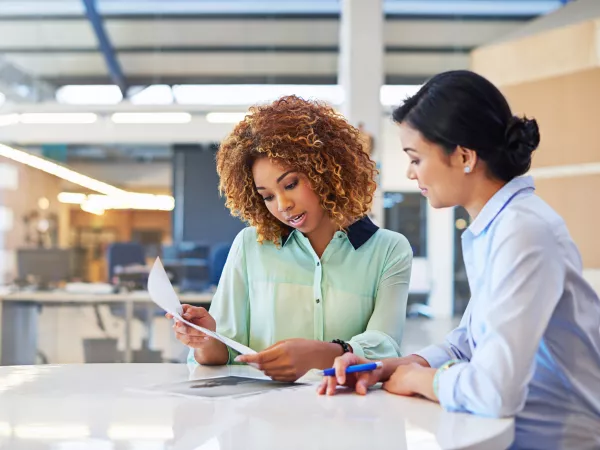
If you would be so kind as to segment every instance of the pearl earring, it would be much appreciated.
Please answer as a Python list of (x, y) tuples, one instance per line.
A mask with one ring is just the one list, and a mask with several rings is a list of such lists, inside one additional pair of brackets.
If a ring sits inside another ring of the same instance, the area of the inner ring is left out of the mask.
[(472, 171), (471, 170), (470, 166), (465, 166), (464, 169), (464, 173), (466, 174), (468, 174)]

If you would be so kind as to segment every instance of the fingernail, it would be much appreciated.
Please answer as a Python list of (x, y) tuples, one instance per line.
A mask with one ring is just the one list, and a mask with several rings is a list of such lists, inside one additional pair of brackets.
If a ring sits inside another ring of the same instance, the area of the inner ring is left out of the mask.
[(340, 376), (336, 378), (338, 379), (337, 380), (338, 384), (343, 384), (343, 380), (341, 376)]
[(238, 356), (233, 360), (236, 362), (242, 362), (242, 356), (240, 356), (242, 355)]

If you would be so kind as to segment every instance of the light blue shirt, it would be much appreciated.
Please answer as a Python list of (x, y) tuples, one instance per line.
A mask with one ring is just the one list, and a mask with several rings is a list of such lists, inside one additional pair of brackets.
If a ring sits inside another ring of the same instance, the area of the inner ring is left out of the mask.
[[(279, 341), (291, 338), (302, 338), (323, 341), (339, 339), (349, 342), (355, 354), (371, 359), (381, 359), (400, 355), (399, 344), (403, 332), (412, 260), (412, 250), (406, 238), (398, 233), (379, 228), (366, 217), (350, 226), (347, 232), (337, 231), (319, 259), (307, 238), (301, 232), (293, 231), (284, 238), (280, 248), (269, 241), (259, 245), (255, 228), (247, 228), (241, 231), (233, 243), (217, 290), (211, 304), (210, 312), (216, 321), (218, 332), (257, 351), (261, 351)], [(188, 362), (195, 364), (194, 353), (190, 352)], [(237, 354), (230, 349), (230, 363)]]
[(492, 197), (462, 236), (462, 244), (467, 274), (472, 295), (459, 327), (448, 335), (444, 344), (431, 346), (418, 353), (436, 368), (451, 359), (463, 361), (442, 373), (439, 379), (439, 401), (446, 410), (467, 412), (487, 416), (516, 416), (515, 448), (538, 449), (583, 449), (600, 448), (600, 302), (597, 295), (583, 278), (581, 257), (562, 219), (542, 200), (534, 194), (533, 180), (529, 177), (513, 179)]

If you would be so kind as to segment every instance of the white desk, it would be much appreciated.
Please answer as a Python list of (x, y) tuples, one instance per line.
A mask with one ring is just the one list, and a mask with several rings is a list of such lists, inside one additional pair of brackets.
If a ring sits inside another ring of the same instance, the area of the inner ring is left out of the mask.
[[(211, 450), (330, 449), (416, 449), (420, 450), (447, 449), (506, 449), (513, 440), (513, 419), (496, 420), (445, 412), (438, 405), (422, 399), (399, 397), (378, 389), (363, 398), (350, 392), (328, 397), (316, 396), (315, 385), (285, 389), (246, 397), (209, 399), (146, 394), (127, 390), (160, 383), (182, 381), (189, 379), (187, 366), (178, 364), (88, 364), (84, 365), (16, 366), (0, 368), (0, 447), (16, 450), (35, 448), (40, 449), (139, 449)], [(193, 378), (206, 378), (226, 374), (263, 377), (251, 367), (238, 367), (200, 368), (194, 372)], [(315, 382), (315, 377), (307, 378), (303, 381)]]
[[(132, 362), (131, 335), (131, 325), (133, 318), (133, 312), (134, 304), (142, 304), (153, 305), (148, 293), (144, 291), (138, 291), (129, 293), (107, 294), (78, 294), (58, 291), (19, 291), (0, 296), (0, 328), (2, 328), (3, 320), (10, 322), (18, 322), (14, 328), (22, 331), (19, 340), (28, 344), (22, 344), (37, 350), (37, 307), (42, 306), (88, 306), (98, 304), (123, 304), (125, 308), (125, 348), (124, 357), (126, 362)], [(213, 294), (209, 293), (180, 293), (179, 297), (182, 303), (201, 304), (210, 304)], [(2, 360), (6, 364), (15, 364), (6, 354)], [(7, 334), (0, 332), (0, 359), (2, 356), (2, 334)], [(35, 359), (31, 361), (17, 361), (16, 364), (34, 363)], [(17, 336), (11, 337), (17, 340)]]

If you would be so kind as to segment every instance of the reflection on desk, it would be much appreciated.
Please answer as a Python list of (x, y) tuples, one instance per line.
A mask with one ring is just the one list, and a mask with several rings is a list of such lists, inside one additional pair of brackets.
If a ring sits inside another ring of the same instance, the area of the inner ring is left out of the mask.
[[(445, 412), (438, 405), (422, 399), (401, 397), (377, 390), (364, 397), (349, 393), (331, 397), (316, 396), (315, 385), (319, 380), (310, 375), (301, 380), (311, 384), (297, 389), (274, 391), (247, 397), (204, 400), (162, 395), (146, 395), (131, 388), (188, 379), (190, 373), (185, 365), (161, 364), (100, 364), (95, 365), (0, 367), (0, 446), (17, 450), (34, 448), (120, 448), (125, 444), (127, 448), (229, 450), (311, 449), (436, 449), (440, 448), (503, 449), (509, 446), (514, 435), (512, 419), (496, 420)], [(228, 375), (263, 377), (260, 373), (247, 366), (199, 367), (192, 374), (193, 379)]]

